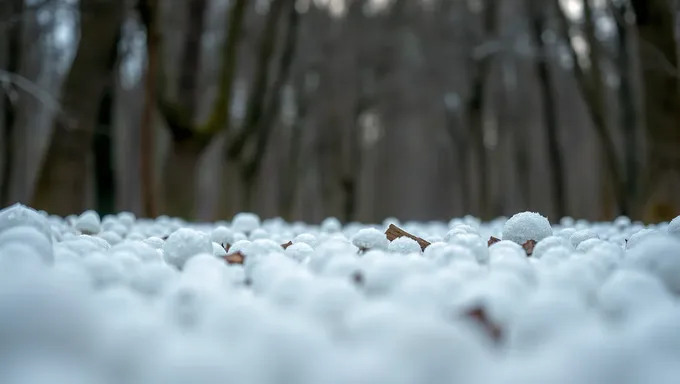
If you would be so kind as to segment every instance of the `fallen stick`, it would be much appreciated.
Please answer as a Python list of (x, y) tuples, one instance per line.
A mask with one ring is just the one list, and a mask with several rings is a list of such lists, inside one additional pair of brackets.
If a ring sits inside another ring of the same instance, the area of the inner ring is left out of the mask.
[(389, 241), (393, 241), (395, 239), (402, 237), (407, 237), (417, 241), (423, 251), (431, 244), (429, 242), (423, 239), (413, 235), (394, 225), (395, 224), (391, 224), (388, 228), (385, 233), (386, 236)]

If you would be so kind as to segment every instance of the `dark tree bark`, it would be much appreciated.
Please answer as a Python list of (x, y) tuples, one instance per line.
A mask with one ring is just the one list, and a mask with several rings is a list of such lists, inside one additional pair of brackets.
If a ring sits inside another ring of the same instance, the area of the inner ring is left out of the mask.
[[(586, 0), (584, 4), (584, 32), (589, 48), (589, 55), (590, 69), (586, 70), (580, 64), (577, 52), (571, 42), (570, 23), (561, 9), (558, 1), (553, 2), (557, 12), (561, 37), (567, 47), (573, 63), (573, 70), (577, 85), (583, 98), (594, 128), (602, 146), (602, 151), (605, 161), (606, 170), (614, 190), (614, 199), (619, 214), (628, 214), (629, 211), (625, 194), (625, 183), (613, 138), (609, 131), (607, 120), (605, 115), (607, 106), (605, 96), (605, 84), (601, 66), (600, 44), (596, 37), (594, 20), (590, 1)], [(612, 200), (608, 198), (600, 203), (606, 207)]]
[[(482, 219), (491, 219), (490, 204), (490, 190), (488, 156), (484, 140), (485, 126), (484, 120), (485, 114), (484, 101), (486, 83), (492, 68), (494, 54), (485, 54), (482, 58), (473, 58), (470, 67), (472, 72), (469, 95), (466, 101), (466, 116), (468, 124), (468, 133), (477, 165), (479, 184), (478, 188), (479, 202), (477, 209), (477, 215)], [(482, 16), (483, 40), (497, 39), (499, 12), (499, 0), (486, 0), (484, 4), (484, 8)]]
[(100, 104), (97, 128), (94, 136), (93, 145), (93, 149), (95, 161), (95, 179), (96, 201), (96, 209), (100, 215), (113, 214), (116, 210), (116, 187), (114, 167), (114, 162), (113, 117), (113, 94), (114, 96), (113, 84), (110, 84), (107, 88)]
[(113, 68), (111, 53), (117, 46), (124, 14), (124, 3), (94, 0), (80, 0), (80, 27), (81, 37), (76, 55), (62, 90), (62, 114), (55, 119), (51, 137), (38, 180), (33, 205), (36, 209), (43, 209), (53, 214), (66, 215), (85, 211), (87, 185), (92, 139), (97, 123), (100, 104), (110, 80)]
[(160, 39), (158, 21), (158, 5), (157, 0), (139, 0), (138, 9), (143, 23), (146, 27), (146, 44), (147, 66), (144, 81), (145, 102), (140, 125), (140, 175), (141, 179), (139, 184), (141, 189), (143, 215), (150, 218), (157, 216), (154, 162), (155, 146), (155, 135), (154, 114), (156, 110), (159, 69), (159, 49)]
[(610, 9), (614, 17), (616, 28), (616, 54), (614, 62), (619, 75), (620, 83), (617, 95), (619, 102), (619, 123), (622, 129), (624, 146), (625, 192), (631, 217), (640, 218), (639, 206), (640, 192), (640, 160), (641, 118), (638, 76), (634, 63), (635, 59), (633, 42), (631, 38), (631, 30), (634, 26), (634, 16), (629, 1), (624, 1), (617, 4), (610, 2)]
[[(188, 57), (194, 52), (194, 56), (200, 56), (194, 50), (199, 48), (204, 24), (206, 0), (191, 1), (189, 13), (189, 32), (186, 41), (180, 73), (180, 100), (170, 100), (165, 91), (163, 71), (159, 70), (158, 78), (160, 91), (158, 98), (159, 109), (171, 134), (171, 155), (164, 166), (162, 191), (163, 213), (174, 216), (189, 218), (193, 217), (196, 192), (197, 165), (204, 150), (218, 132), (229, 130), (230, 116), (230, 105), (238, 58), (238, 43), (240, 39), (246, 7), (249, 2), (245, 0), (237, 0), (229, 7), (225, 24), (226, 30), (220, 57), (219, 86), (209, 117), (204, 123), (196, 124), (194, 120), (197, 77), (200, 75), (198, 57)], [(146, 30), (155, 30), (147, 24), (153, 18), (147, 18)]]
[(545, 31), (545, 17), (543, 0), (526, 0), (529, 13), (529, 19), (534, 43), (536, 47), (537, 56), (533, 62), (538, 76), (541, 97), (543, 105), (543, 122), (546, 130), (548, 141), (548, 156), (550, 164), (553, 199), (556, 208), (557, 218), (565, 217), (567, 213), (566, 183), (558, 127), (556, 106), (553, 92), (554, 88), (549, 65), (549, 50), (543, 39)]
[[(0, 132), (2, 143), (0, 147), (0, 167), (0, 205), (2, 206), (10, 204), (10, 186), (12, 177), (14, 152), (12, 144), (15, 132), (16, 111), (9, 94), (0, 87), (0, 109), (4, 112), (0, 115), (2, 128)], [(5, 51), (0, 53), (0, 55), (5, 55), (4, 62), (0, 62), (0, 68), (9, 73), (18, 73), (21, 53), (23, 11), (25, 6), (23, 0), (9, 0), (0, 5), (1, 20), (7, 25), (0, 26), (0, 34), (4, 34), (5, 44)]]
[[(247, 211), (252, 210), (254, 188), (257, 176), (266, 152), (269, 138), (279, 112), (281, 92), (288, 79), (294, 56), (296, 46), (299, 23), (299, 15), (295, 8), (295, 2), (291, 0), (273, 0), (269, 8), (256, 57), (256, 68), (246, 106), (245, 118), (239, 131), (228, 143), (226, 156), (228, 160), (237, 162), (243, 189), (242, 194), (242, 209)], [(285, 8), (289, 9), (287, 30), (283, 43), (275, 79), (270, 86), (269, 74), (276, 51), (277, 33)], [(250, 145), (254, 147), (253, 153), (249, 156), (245, 154), (245, 148)]]
[(646, 172), (647, 180), (644, 200), (646, 204), (646, 219), (650, 221), (670, 220), (680, 213), (679, 189), (680, 177), (680, 119), (680, 80), (678, 76), (678, 51), (674, 33), (675, 29), (673, 8), (668, 0), (632, 0), (632, 5), (636, 15), (636, 24), (640, 40), (639, 59), (642, 70), (645, 126), (648, 146), (647, 151), (648, 155)]

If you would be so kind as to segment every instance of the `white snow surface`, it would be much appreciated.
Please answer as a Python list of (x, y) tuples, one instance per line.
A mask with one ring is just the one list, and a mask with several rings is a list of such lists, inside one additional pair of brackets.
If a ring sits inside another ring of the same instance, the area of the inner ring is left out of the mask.
[[(84, 215), (65, 218), (45, 215), (19, 204), (0, 211), (0, 381), (4, 384), (214, 384), (227, 382), (241, 384), (423, 384), (503, 384), (507, 383), (614, 384), (676, 383), (680, 373), (680, 239), (676, 238), (678, 218), (667, 225), (647, 227), (623, 217), (604, 224), (566, 218), (553, 226), (534, 212), (484, 223), (470, 216), (443, 222), (415, 222), (344, 225), (332, 217), (320, 225), (287, 223), (280, 219), (262, 220), (251, 212), (216, 224), (192, 224), (173, 218), (139, 219), (127, 212), (101, 219), (99, 235), (82, 226)], [(392, 223), (417, 236), (434, 241), (424, 252), (413, 239), (382, 240), (379, 229)], [(494, 340), (481, 324), (464, 314), (480, 307), (501, 334)], [(244, 265), (226, 264), (221, 243), (234, 241), (228, 253), (240, 251), (246, 256)], [(538, 241), (531, 258), (518, 244), (530, 239)], [(486, 247), (489, 236), (501, 237), (505, 240)]]

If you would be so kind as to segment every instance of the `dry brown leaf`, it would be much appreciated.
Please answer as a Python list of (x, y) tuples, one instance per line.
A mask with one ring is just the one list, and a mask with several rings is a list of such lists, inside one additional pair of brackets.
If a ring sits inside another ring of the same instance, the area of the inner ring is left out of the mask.
[(421, 238), (415, 236), (394, 225), (395, 224), (391, 224), (388, 228), (385, 233), (386, 236), (389, 241), (393, 241), (395, 239), (402, 237), (407, 237), (417, 241), (423, 251), (431, 244), (429, 242)]
[(522, 246), (526, 252), (527, 254), (527, 256), (531, 256), (533, 253), (534, 248), (537, 242), (534, 240), (527, 240)]
[(475, 321), (484, 328), (489, 335), (493, 341), (497, 342), (501, 339), (502, 335), (501, 329), (490, 320), (488, 315), (483, 307), (476, 307), (469, 310), (466, 314), (467, 317)]
[(488, 241), (488, 246), (490, 246), (496, 243), (501, 241), (502, 240), (493, 236), (492, 235)]
[(239, 251), (236, 252), (223, 257), (224, 260), (229, 264), (243, 264), (245, 259), (245, 255)]
[(293, 242), (291, 241), (288, 242), (284, 244), (281, 244), (281, 245), (284, 250), (288, 248), (289, 246), (293, 245)]

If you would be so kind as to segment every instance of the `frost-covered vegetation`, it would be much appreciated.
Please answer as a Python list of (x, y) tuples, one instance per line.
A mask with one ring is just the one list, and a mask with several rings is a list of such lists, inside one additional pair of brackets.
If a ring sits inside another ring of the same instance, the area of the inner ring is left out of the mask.
[(228, 383), (271, 384), (411, 384), (676, 383), (680, 373), (680, 220), (645, 227), (624, 217), (604, 224), (566, 219), (554, 225), (537, 213), (524, 213), (483, 223), (471, 217), (428, 223), (343, 224), (331, 217), (318, 226), (286, 222), (242, 212), (228, 222), (193, 224), (167, 217), (144, 221), (127, 212), (101, 218), (94, 211), (61, 219), (17, 204), (0, 212), (0, 370), (3, 384), (94, 384), (103, 383), (176, 384)]

